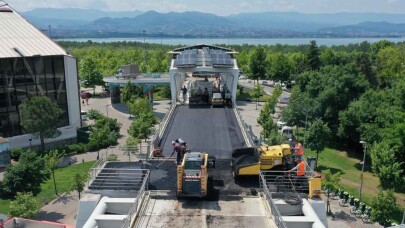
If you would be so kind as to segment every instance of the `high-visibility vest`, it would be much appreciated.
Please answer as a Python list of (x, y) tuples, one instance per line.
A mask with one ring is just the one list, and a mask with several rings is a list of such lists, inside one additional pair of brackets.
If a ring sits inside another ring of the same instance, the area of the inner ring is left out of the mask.
[(298, 143), (295, 148), (296, 150), (295, 154), (298, 155), (302, 156), (303, 154), (303, 148), (301, 144), (302, 143)]
[(301, 161), (298, 165), (297, 174), (297, 176), (305, 176), (305, 163)]

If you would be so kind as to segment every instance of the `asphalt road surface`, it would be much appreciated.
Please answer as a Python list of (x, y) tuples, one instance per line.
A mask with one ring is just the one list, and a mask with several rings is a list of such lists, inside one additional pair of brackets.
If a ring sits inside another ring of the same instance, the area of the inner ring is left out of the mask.
[(210, 155), (214, 156), (218, 159), (230, 159), (232, 151), (234, 149), (246, 147), (246, 144), (243, 138), (242, 133), (233, 110), (230, 108), (224, 107), (212, 108), (208, 105), (185, 105), (181, 106), (177, 106), (173, 114), (172, 119), (167, 128), (160, 144), (160, 146), (164, 148), (163, 156), (168, 157), (172, 153), (173, 149), (171, 141), (180, 138), (184, 139), (187, 142), (189, 150), (199, 152), (206, 152)]

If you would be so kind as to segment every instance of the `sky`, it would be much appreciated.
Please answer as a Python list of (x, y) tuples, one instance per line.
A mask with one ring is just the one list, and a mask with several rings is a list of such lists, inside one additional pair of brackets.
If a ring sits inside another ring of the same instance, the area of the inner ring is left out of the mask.
[(278, 11), (283, 12), (290, 11), (306, 13), (324, 13), (347, 12), (367, 12), (390, 13), (405, 13), (405, 0), (174, 0), (81, 0), (4, 0), (16, 10), (22, 12), (37, 8), (80, 8), (95, 9), (107, 11), (127, 11), (138, 10), (143, 11), (154, 10), (160, 12), (168, 12), (173, 11), (177, 12), (190, 11), (197, 11), (217, 14), (218, 15), (227, 15), (248, 12)]

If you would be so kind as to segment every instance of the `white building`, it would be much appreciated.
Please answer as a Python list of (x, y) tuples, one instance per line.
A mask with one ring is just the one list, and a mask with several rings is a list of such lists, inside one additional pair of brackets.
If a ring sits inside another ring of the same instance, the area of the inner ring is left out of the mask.
[(26, 133), (20, 124), (19, 105), (25, 100), (30, 97), (37, 96), (46, 96), (55, 101), (64, 112), (60, 119), (62, 119), (58, 127), (62, 134), (58, 137), (53, 139), (46, 139), (46, 143), (72, 139), (76, 138), (76, 128), (80, 126), (80, 114), (79, 89), (77, 67), (77, 61), (62, 48), (27, 21), (5, 2), (0, 0), (0, 137), (8, 138), (10, 149), (20, 147), (26, 147), (40, 145), (40, 139)]

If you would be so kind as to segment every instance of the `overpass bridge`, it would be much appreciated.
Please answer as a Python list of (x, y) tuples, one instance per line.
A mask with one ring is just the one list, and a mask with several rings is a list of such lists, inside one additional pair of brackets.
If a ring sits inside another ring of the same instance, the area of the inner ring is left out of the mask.
[[(206, 152), (216, 157), (216, 168), (210, 171), (214, 188), (206, 200), (194, 199), (176, 199), (177, 169), (174, 159), (166, 161), (155, 157), (151, 154), (143, 163), (135, 162), (122, 164), (100, 163), (90, 173), (88, 193), (104, 195), (110, 197), (105, 199), (99, 208), (98, 204), (91, 215), (80, 216), (82, 223), (91, 224), (85, 227), (94, 227), (94, 223), (100, 228), (105, 224), (120, 224), (112, 227), (219, 227), (287, 227), (269, 189), (265, 176), (242, 178), (236, 183), (233, 177), (230, 162), (232, 151), (239, 148), (255, 146), (254, 141), (237, 111), (235, 100), (239, 71), (235, 57), (236, 52), (226, 48), (208, 45), (197, 45), (176, 49), (170, 52), (172, 58), (168, 76), (157, 79), (156, 83), (170, 83), (172, 95), (172, 106), (161, 122), (153, 137), (152, 148), (163, 148), (163, 159), (167, 159), (173, 151), (171, 141), (182, 137), (192, 151)], [(209, 98), (215, 92), (227, 89), (232, 95), (232, 106), (214, 108), (197, 93), (200, 88), (207, 91)], [(127, 199), (132, 205), (126, 215), (114, 216), (107, 222), (104, 218), (110, 207), (123, 203), (113, 197), (131, 197)], [(310, 227), (314, 224), (318, 227), (322, 227), (312, 213), (310, 218), (306, 215), (304, 223), (294, 223), (296, 219), (288, 217), (291, 227)], [(301, 205), (294, 205), (295, 214), (302, 214)], [(152, 79), (138, 79), (131, 81), (140, 84)], [(286, 203), (282, 199), (279, 202), (286, 211)], [(188, 89), (184, 97), (181, 90), (184, 86)], [(117, 83), (119, 79), (111, 79), (110, 83)], [(127, 83), (128, 79), (122, 79), (122, 83)], [(87, 208), (81, 211), (91, 211)], [(94, 201), (100, 202), (99, 197)], [(128, 196), (124, 193), (128, 190)], [(93, 206), (94, 202), (88, 202)]]

